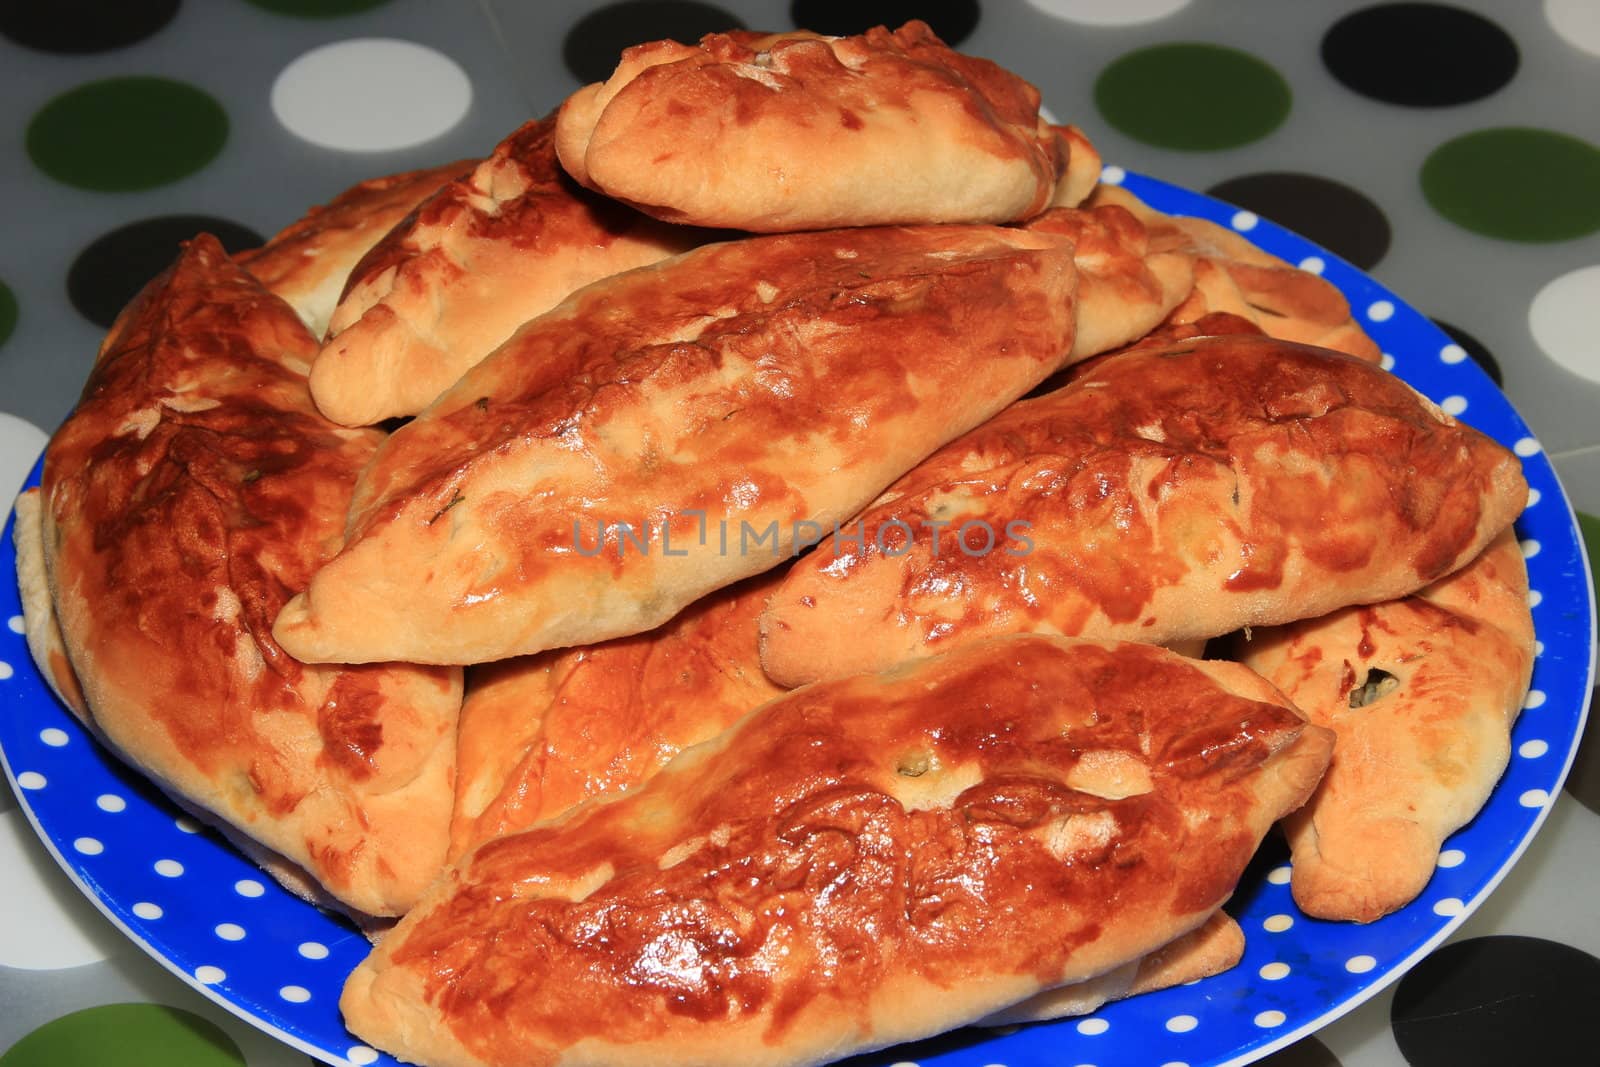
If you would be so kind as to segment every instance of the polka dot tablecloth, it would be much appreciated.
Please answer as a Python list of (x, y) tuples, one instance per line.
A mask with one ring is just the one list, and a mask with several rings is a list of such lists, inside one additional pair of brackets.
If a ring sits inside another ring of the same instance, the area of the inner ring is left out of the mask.
[[(1300, 232), (1400, 294), (1454, 339), (1446, 358), (1479, 362), (1528, 421), (1566, 485), (1593, 553), (1600, 550), (1600, 107), (1600, 4), (1594, 1), (1280, 4), (1274, 0), (783, 0), (435, 3), (423, 0), (58, 0), (52, 3), (0, 2), (0, 175), (8, 238), (0, 244), (0, 498), (9, 501), (84, 380), (100, 335), (129, 296), (199, 228), (242, 250), (360, 178), (483, 153), (504, 133), (609, 69), (619, 48), (638, 40), (744, 26), (846, 32), (922, 16), (953, 45), (1000, 60), (1038, 85), (1053, 116), (1085, 127), (1112, 168), (1149, 173), (1238, 205), (1238, 229), (1264, 218)], [(1340, 1020), (1264, 1061), (1282, 1067), (1600, 1063), (1591, 1017), (1600, 996), (1600, 912), (1591, 883), (1600, 863), (1600, 743), (1585, 742), (1543, 833), (1484, 907), (1395, 986)], [(158, 967), (86, 903), (35, 840), (14, 797), (0, 786), (0, 1067), (115, 1064), (307, 1066), (307, 1057), (240, 1022)]]

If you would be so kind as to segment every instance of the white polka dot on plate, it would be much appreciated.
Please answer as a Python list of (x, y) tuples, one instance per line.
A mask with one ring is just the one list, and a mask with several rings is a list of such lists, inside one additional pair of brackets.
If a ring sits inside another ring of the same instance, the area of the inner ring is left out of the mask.
[(52, 747), (63, 747), (69, 743), (69, 735), (59, 728), (51, 727), (40, 731), (39, 738), (46, 745)]
[(1534, 739), (1523, 742), (1518, 749), (1518, 753), (1522, 758), (1533, 759), (1540, 758), (1547, 754), (1549, 746), (1546, 741), (1539, 739)]
[(201, 965), (194, 970), (194, 977), (203, 984), (212, 985), (220, 983), (226, 980), (226, 972), (220, 968), (210, 965)]
[(183, 864), (169, 858), (164, 858), (155, 862), (154, 867), (155, 871), (163, 877), (174, 878), (181, 876), (184, 872)]
[(8, 661), (0, 661), (0, 681), (9, 680), (14, 674), (14, 670)]
[(1457, 916), (1464, 911), (1464, 903), (1458, 898), (1451, 897), (1438, 900), (1433, 906), (1434, 913), (1443, 917)]
[(9, 617), (7, 624), (12, 633), (21, 635), (25, 632), (25, 621), (22, 615), (15, 614)]
[(1537, 539), (1524, 539), (1520, 544), (1521, 552), (1525, 559), (1532, 559), (1541, 551), (1542, 545)]
[(175, 827), (182, 832), (188, 834), (196, 834), (200, 832), (201, 828), (199, 824), (193, 819), (187, 816), (178, 816), (174, 821)]
[(1515, 442), (1512, 450), (1520, 457), (1527, 458), (1539, 453), (1542, 447), (1536, 438), (1524, 437)]
[(214, 929), (215, 936), (228, 941), (239, 941), (245, 938), (246, 932), (242, 926), (234, 923), (220, 923)]
[(1105, 1020), (1097, 1018), (1090, 1018), (1079, 1021), (1076, 1026), (1078, 1032), (1086, 1036), (1097, 1036), (1106, 1033), (1110, 1024)]
[(1376, 965), (1376, 959), (1370, 955), (1363, 954), (1349, 957), (1345, 963), (1345, 969), (1349, 972), (1355, 974), (1363, 974), (1372, 971)]
[(1596, 307), (1600, 305), (1600, 265), (1591, 265), (1557, 277), (1540, 289), (1529, 308), (1528, 317), (1530, 330), (1538, 347), (1554, 361), (1569, 371), (1592, 382), (1600, 382), (1600, 349), (1594, 342)]
[(1541, 707), (1546, 703), (1547, 697), (1544, 691), (1537, 689), (1531, 689), (1525, 697), (1522, 705), (1524, 709), (1536, 709)]
[(1162, 1064), (1161, 1067), (1189, 1067), (1188, 1063), (1181, 1061), (1169, 1061), (1169, 1062)]
[(145, 901), (135, 902), (131, 910), (136, 917), (149, 921), (159, 920), (164, 914), (163, 908), (153, 903)]
[(1467, 359), (1467, 351), (1458, 343), (1449, 343), (1442, 347), (1439, 353), (1439, 357), (1445, 364), (1457, 364)]
[(1543, 656), (1545, 650), (1544, 643), (1540, 640), (1536, 640), (1534, 646), (1535, 656), (1539, 657)]
[(1546, 790), (1537, 788), (1524, 791), (1519, 797), (1519, 805), (1528, 808), (1537, 808), (1545, 806), (1550, 800), (1549, 794)]
[(1282, 1025), (1286, 1020), (1286, 1015), (1282, 1011), (1274, 1010), (1269, 1010), (1258, 1013), (1254, 1018), (1255, 1025), (1261, 1028), (1272, 1028)]
[(377, 1051), (368, 1046), (362, 1045), (356, 1045), (346, 1050), (345, 1058), (358, 1067), (364, 1067), (376, 1062), (379, 1057)]
[(1542, 603), (1543, 597), (1542, 592), (1536, 589), (1531, 589), (1528, 595), (1528, 603), (1530, 607), (1537, 607)]
[(1291, 881), (1292, 873), (1292, 868), (1288, 865), (1280, 865), (1269, 872), (1265, 879), (1271, 884), (1278, 885), (1283, 885), (1287, 884)]
[(330, 43), (302, 54), (279, 73), (271, 89), (271, 106), (276, 117), (292, 134), (321, 147), (354, 152), (390, 151), (420, 145), (450, 130), (465, 116), (472, 102), (472, 84), (460, 65), (439, 51), (413, 42), (386, 38), (359, 38)]
[(891, 1067), (919, 1067), (921, 1066), (914, 1061), (899, 1061), (891, 1065)]
[(93, 837), (83, 836), (74, 839), (73, 844), (74, 850), (86, 856), (98, 856), (104, 852), (104, 844), (99, 840)]
[(108, 813), (119, 813), (125, 810), (127, 805), (125, 799), (114, 794), (103, 794), (97, 797), (96, 804), (99, 809)]
[(1259, 217), (1254, 213), (1247, 210), (1240, 210), (1233, 215), (1230, 221), (1231, 226), (1235, 231), (1247, 232), (1255, 228), (1259, 222)]
[(1542, 498), (1542, 494), (1538, 488), (1530, 488), (1528, 492), (1527, 502), (1526, 506), (1531, 508), (1539, 503)]
[(1293, 918), (1287, 914), (1279, 913), (1268, 917), (1262, 922), (1263, 929), (1269, 932), (1276, 933), (1284, 932), (1292, 927), (1294, 923)]
[(1558, 35), (1575, 47), (1594, 55), (1600, 55), (1600, 7), (1591, 0), (1545, 0), (1544, 9), (1546, 18)]
[(1122, 26), (1154, 21), (1169, 16), (1187, 6), (1190, 0), (1028, 0), (1037, 9), (1055, 17), (1080, 23), (1103, 26)]
[(1127, 176), (1124, 168), (1114, 165), (1103, 165), (1100, 182), (1110, 185), (1121, 185)]
[(1436, 867), (1448, 869), (1458, 867), (1465, 859), (1465, 852), (1454, 848), (1441, 851), (1436, 861)]
[(1258, 972), (1259, 976), (1265, 980), (1276, 981), (1287, 977), (1291, 970), (1287, 964), (1280, 962), (1272, 962), (1261, 967)]
[(307, 959), (316, 960), (325, 959), (329, 954), (329, 948), (318, 942), (308, 941), (301, 943), (298, 947), (299, 954)]
[(1380, 353), (1380, 368), (1387, 371), (1392, 371), (1395, 365), (1395, 360), (1392, 354), (1386, 353)]
[(279, 990), (279, 996), (283, 999), (292, 1003), (305, 1003), (311, 999), (311, 993), (302, 986), (294, 985), (286, 985)]
[(1385, 322), (1393, 316), (1395, 308), (1392, 302), (1385, 300), (1379, 300), (1368, 306), (1366, 313), (1368, 319), (1374, 322)]
[(265, 888), (262, 883), (253, 879), (239, 879), (234, 886), (235, 892), (244, 897), (251, 898), (261, 897), (265, 892)]
[(1198, 1025), (1198, 1019), (1192, 1015), (1180, 1014), (1166, 1020), (1165, 1027), (1168, 1031), (1175, 1033), (1186, 1033), (1195, 1029)]
[(17, 782), (20, 787), (25, 790), (35, 791), (45, 788), (47, 781), (44, 775), (34, 771), (25, 771), (17, 774)]
[(1450, 416), (1459, 416), (1468, 408), (1468, 402), (1465, 397), (1458, 395), (1452, 395), (1443, 399), (1439, 405), (1440, 409)]
[(1314, 274), (1320, 275), (1325, 269), (1326, 265), (1324, 260), (1318, 256), (1308, 256), (1300, 261), (1298, 265), (1299, 269)]

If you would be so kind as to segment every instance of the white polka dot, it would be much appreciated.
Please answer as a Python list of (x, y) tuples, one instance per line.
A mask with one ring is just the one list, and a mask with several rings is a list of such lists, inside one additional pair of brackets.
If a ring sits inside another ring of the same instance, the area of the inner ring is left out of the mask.
[(1326, 266), (1325, 262), (1320, 256), (1308, 256), (1300, 261), (1298, 265), (1299, 269), (1314, 274), (1322, 274)]
[(1386, 371), (1392, 371), (1395, 365), (1395, 358), (1390, 353), (1380, 353), (1380, 368)]
[(1281, 980), (1289, 974), (1291, 969), (1287, 964), (1280, 962), (1272, 962), (1261, 967), (1258, 972), (1261, 978), (1271, 981)]
[(126, 801), (121, 797), (114, 794), (101, 794), (96, 801), (97, 806), (100, 810), (110, 813), (120, 813), (126, 809)]
[(229, 941), (241, 941), (246, 935), (246, 931), (242, 926), (232, 923), (222, 923), (214, 927), (214, 933), (221, 939)]
[(1448, 849), (1441, 851), (1436, 861), (1436, 867), (1448, 869), (1458, 867), (1465, 859), (1465, 852), (1459, 849)]
[(1282, 1011), (1274, 1010), (1259, 1012), (1254, 1018), (1255, 1025), (1261, 1028), (1272, 1028), (1282, 1025), (1286, 1020), (1286, 1015)]
[(1591, 265), (1560, 276), (1544, 286), (1535, 297), (1528, 311), (1529, 327), (1536, 343), (1544, 353), (1567, 370), (1592, 382), (1600, 382), (1600, 347), (1594, 344), (1596, 309), (1600, 304), (1600, 265)]
[(226, 973), (220, 968), (210, 965), (201, 965), (195, 969), (194, 974), (197, 980), (206, 985), (212, 985), (220, 983), (226, 980)]
[(302, 54), (279, 73), (271, 89), (271, 106), (276, 117), (292, 134), (321, 147), (354, 152), (390, 151), (422, 144), (450, 130), (465, 116), (472, 102), (472, 84), (458, 63), (436, 50), (413, 42), (381, 38), (355, 38), (324, 45)]
[(1345, 969), (1349, 972), (1355, 974), (1361, 974), (1368, 973), (1376, 967), (1376, 959), (1370, 955), (1362, 954), (1348, 958), (1345, 963)]
[(1547, 697), (1543, 690), (1535, 689), (1531, 689), (1525, 697), (1522, 705), (1524, 709), (1536, 709), (1541, 707), (1546, 703)]
[(141, 901), (135, 903), (131, 909), (134, 915), (145, 920), (152, 921), (160, 919), (164, 914), (164, 910), (152, 902)]
[(1534, 648), (1536, 657), (1540, 657), (1544, 654), (1545, 648), (1544, 643), (1540, 640), (1536, 640)]
[(307, 959), (318, 960), (326, 958), (329, 954), (328, 947), (318, 942), (308, 941), (301, 943), (298, 947), (299, 954)]
[(8, 622), (8, 628), (14, 633), (19, 635), (25, 633), (25, 621), (22, 615), (18, 614), (9, 617)]
[(8, 661), (0, 661), (0, 681), (9, 680), (14, 674), (14, 670)]
[(1457, 364), (1467, 359), (1467, 351), (1458, 343), (1449, 343), (1440, 350), (1439, 357), (1445, 364)]
[(1127, 176), (1124, 168), (1114, 165), (1104, 165), (1101, 174), (1101, 182), (1108, 185), (1121, 185)]
[(1287, 884), (1291, 881), (1292, 871), (1290, 865), (1280, 865), (1269, 872), (1267, 876), (1267, 881), (1272, 884), (1277, 885), (1283, 885)]
[(1538, 540), (1532, 538), (1523, 540), (1520, 544), (1521, 551), (1525, 559), (1531, 559), (1538, 555), (1541, 550), (1542, 546)]
[(1439, 405), (1442, 411), (1451, 416), (1459, 416), (1467, 409), (1468, 403), (1465, 397), (1458, 395), (1452, 395), (1443, 399)]
[(1371, 304), (1367, 309), (1366, 313), (1369, 320), (1375, 322), (1384, 322), (1391, 318), (1395, 309), (1393, 304), (1386, 300), (1380, 300)]
[(1167, 1030), (1174, 1033), (1186, 1033), (1195, 1029), (1198, 1025), (1198, 1019), (1191, 1015), (1183, 1014), (1169, 1018), (1165, 1024)]
[(1522, 793), (1519, 797), (1519, 805), (1528, 808), (1537, 808), (1545, 806), (1549, 801), (1550, 797), (1547, 791), (1542, 789), (1531, 789)]
[(188, 834), (196, 834), (200, 832), (201, 828), (197, 822), (188, 816), (179, 816), (173, 821), (176, 828), (182, 832)]
[(97, 856), (104, 852), (104, 844), (96, 838), (84, 836), (73, 839), (74, 850), (86, 856)]
[(241, 879), (234, 884), (234, 890), (241, 896), (249, 898), (256, 898), (262, 896), (265, 892), (265, 888), (260, 882), (253, 879)]
[(1268, 917), (1262, 922), (1263, 929), (1269, 932), (1278, 933), (1283, 932), (1291, 928), (1294, 922), (1293, 918), (1287, 914), (1279, 913)]
[(364, 1067), (376, 1062), (379, 1056), (376, 1050), (364, 1045), (355, 1045), (346, 1050), (345, 1058), (358, 1067)]
[(1542, 592), (1536, 589), (1531, 589), (1528, 595), (1528, 603), (1530, 607), (1537, 607), (1542, 603), (1543, 597)]
[(1187, 6), (1189, 0), (1028, 0), (1033, 7), (1055, 17), (1080, 23), (1103, 26), (1123, 26), (1148, 22), (1167, 17)]
[(294, 985), (287, 985), (279, 989), (279, 996), (283, 999), (292, 1003), (305, 1003), (311, 999), (311, 993), (302, 986)]
[(51, 727), (40, 731), (39, 738), (43, 743), (51, 747), (63, 747), (69, 743), (69, 735), (64, 731), (58, 728)]
[[(11, 414), (0, 412), (0, 516), (10, 509), (11, 503), (20, 491), (36, 459), (48, 440), (48, 435), (31, 423)], [(19, 626), (13, 626), (14, 632), (23, 632)]]
[(1434, 913), (1440, 916), (1447, 917), (1461, 914), (1464, 910), (1464, 904), (1460, 899), (1451, 897), (1439, 900), (1433, 906)]
[(1246, 232), (1255, 228), (1259, 222), (1259, 218), (1255, 213), (1245, 210), (1240, 210), (1233, 215), (1229, 223), (1235, 231)]
[[(97, 912), (84, 895), (77, 892), (35, 837), (21, 809), (13, 808), (0, 814), (0, 891), (0, 966), (33, 971), (60, 970), (99, 962), (128, 944)], [(25, 987), (23, 978), (9, 978), (20, 989)]]
[(1538, 488), (1530, 488), (1528, 492), (1527, 503), (1526, 507), (1532, 507), (1538, 504), (1542, 498), (1542, 494)]
[(184, 874), (184, 868), (180, 862), (167, 858), (157, 860), (154, 866), (155, 871), (163, 877), (175, 878)]
[(1525, 458), (1533, 456), (1541, 451), (1542, 445), (1533, 437), (1523, 437), (1514, 443), (1513, 450), (1517, 456)]
[(1181, 1061), (1169, 1061), (1169, 1062), (1162, 1064), (1161, 1067), (1189, 1067), (1188, 1063)]
[(1518, 747), (1518, 752), (1521, 757), (1531, 759), (1541, 758), (1548, 753), (1548, 745), (1546, 741), (1539, 739), (1533, 739), (1524, 742)]
[(913, 1061), (899, 1061), (891, 1065), (891, 1067), (920, 1067), (920, 1065)]
[(1576, 48), (1594, 55), (1600, 55), (1600, 5), (1596, 5), (1593, 0), (1545, 0), (1544, 9), (1546, 18), (1558, 35)]
[(43, 789), (47, 783), (45, 776), (37, 772), (31, 771), (24, 771), (17, 775), (17, 783), (22, 789), (31, 791)]
[(1076, 1028), (1079, 1033), (1088, 1036), (1097, 1036), (1106, 1033), (1110, 1024), (1105, 1020), (1097, 1018), (1088, 1018), (1078, 1022)]

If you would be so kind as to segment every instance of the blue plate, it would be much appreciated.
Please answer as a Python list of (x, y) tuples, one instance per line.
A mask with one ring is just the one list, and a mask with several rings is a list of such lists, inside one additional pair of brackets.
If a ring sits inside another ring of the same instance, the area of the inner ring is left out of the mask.
[[(1517, 451), (1535, 496), (1517, 527), (1528, 557), (1535, 627), (1541, 644), (1528, 703), (1514, 730), (1512, 763), (1479, 817), (1449, 839), (1441, 866), (1420, 898), (1396, 914), (1366, 926), (1318, 921), (1299, 914), (1291, 900), (1282, 845), (1270, 842), (1247, 873), (1229, 907), (1244, 928), (1248, 946), (1241, 964), (1221, 976), (1107, 1006), (1083, 1019), (1005, 1030), (968, 1030), (851, 1060), (853, 1067), (918, 1064), (924, 1067), (1125, 1067), (1247, 1064), (1346, 1013), (1393, 980), (1461, 924), (1508, 871), (1545, 818), (1574, 756), (1594, 676), (1594, 607), (1586, 560), (1571, 509), (1536, 438), (1487, 376), (1431, 322), (1347, 263), (1275, 225), (1223, 203), (1112, 167), (1105, 176), (1168, 213), (1202, 216), (1241, 232), (1271, 253), (1321, 274), (1345, 293), (1355, 314), (1385, 353), (1385, 365), (1441, 406)], [(23, 638), (17, 589), (6, 579), (0, 586), (0, 733), (0, 757), (30, 821), (63, 869), (119, 928), (190, 985), (248, 1021), (329, 1063), (395, 1063), (348, 1034), (336, 1004), (345, 976), (366, 954), (366, 943), (351, 926), (289, 895), (211, 832), (200, 830), (145, 781), (109, 756), (54, 699), (32, 664)], [(15, 570), (9, 527), (0, 552), (0, 571)]]

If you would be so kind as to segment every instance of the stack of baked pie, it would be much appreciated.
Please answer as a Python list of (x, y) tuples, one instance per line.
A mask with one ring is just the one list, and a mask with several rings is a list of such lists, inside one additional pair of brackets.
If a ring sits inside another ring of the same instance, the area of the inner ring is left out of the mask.
[(1368, 921), (1419, 892), (1445, 835), (1472, 816), (1501, 772), (1533, 659), (1525, 571), (1509, 527), (1527, 498), (1517, 458), (1388, 375), (1335, 289), (1208, 222), (1165, 216), (1098, 180), (1100, 163), (1081, 131), (1042, 120), (1035, 89), (992, 63), (953, 52), (916, 22), (855, 37), (736, 33), (629, 48), (614, 75), (511, 134), (485, 159), (361, 184), (244, 257), (199, 235), (117, 320), (16, 527), (28, 634), (41, 669), (102, 740), (306, 896), (388, 932), (348, 981), (341, 1006), (356, 1035), (407, 1060), (436, 1065), (813, 1064), (966, 1024), (1046, 1019), (1231, 967), (1243, 937), (1221, 908), (1272, 824), (1286, 821), (1296, 901), (1311, 915)]

